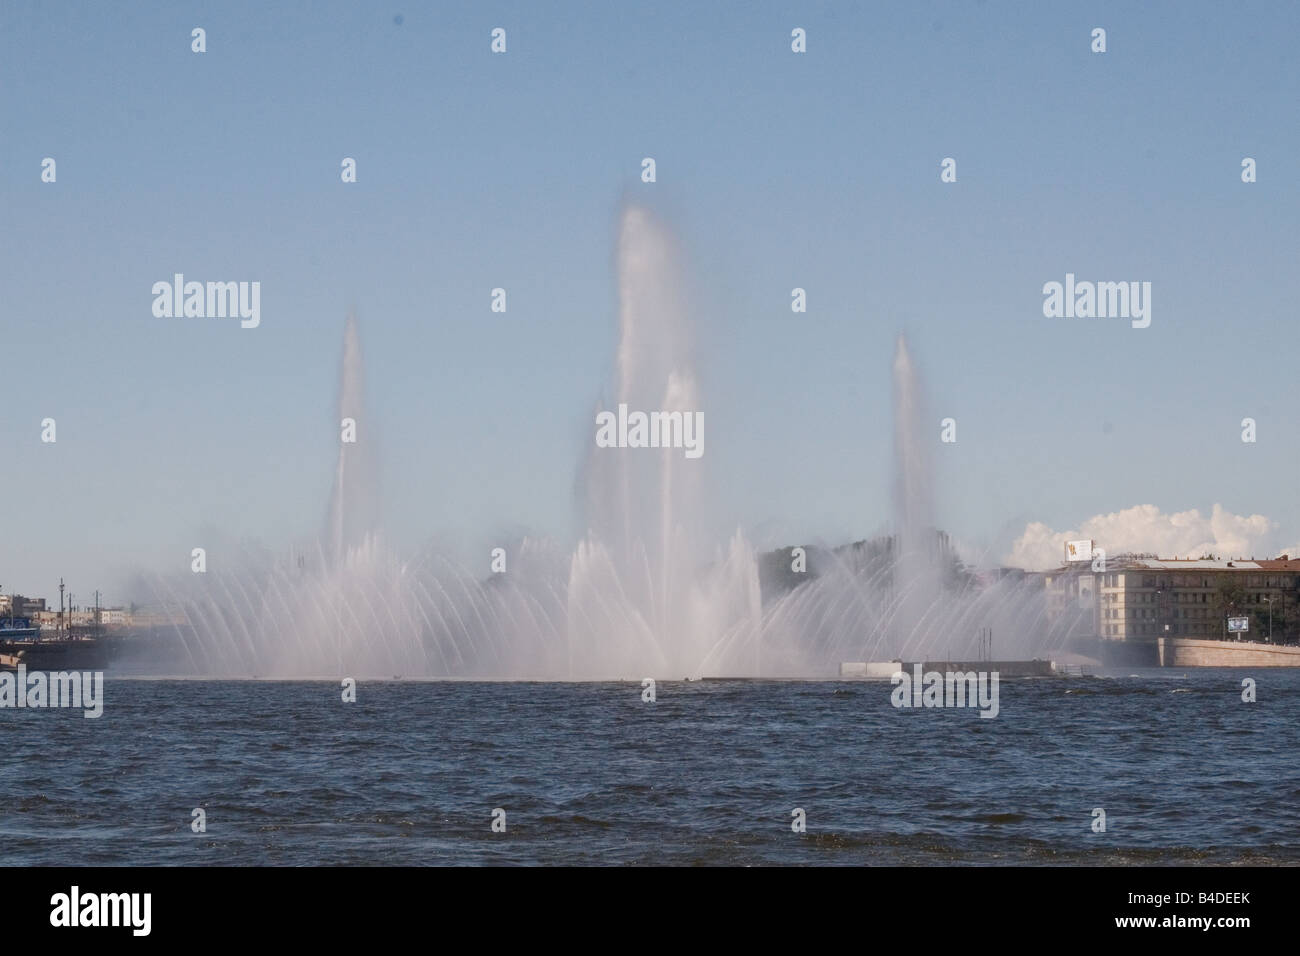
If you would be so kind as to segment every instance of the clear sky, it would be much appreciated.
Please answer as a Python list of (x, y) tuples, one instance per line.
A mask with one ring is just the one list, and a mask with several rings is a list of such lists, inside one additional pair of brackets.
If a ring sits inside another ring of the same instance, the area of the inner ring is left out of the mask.
[[(1003, 558), (1031, 521), (1061, 533), (1130, 507), (1266, 516), (1272, 544), (1300, 542), (1296, 485), (1300, 185), (1300, 5), (1292, 3), (391, 3), (4, 3), (0, 8), (0, 444), (0, 587), (54, 596), (59, 576), (117, 598), (126, 571), (183, 569), (208, 528), (277, 548), (320, 530), (339, 435), (334, 408), (344, 317), (354, 306), (360, 319), (372, 419), (380, 431), (387, 533), (404, 550), (435, 541), (474, 557), (508, 534), (574, 535), (574, 474), (615, 349), (614, 235), (623, 201), (650, 203), (680, 236), (690, 267), (708, 419), (707, 467), (718, 534), (741, 525), (758, 545), (856, 539), (886, 527), (891, 511), (890, 359), (897, 332), (907, 331), (937, 418), (955, 417), (958, 442), (936, 447), (939, 522), (968, 550)], [(178, 271), (192, 279), (261, 281), (261, 327), (245, 330), (232, 320), (154, 318), (151, 286)], [(1043, 285), (1070, 272), (1082, 279), (1152, 282), (1152, 323), (1043, 317)], [(508, 313), (489, 311), (491, 288), (507, 288)], [(340, 182), (342, 157), (357, 158), (358, 183)], [(807, 289), (808, 313), (790, 312), (792, 287)], [(490, 52), (490, 30), (506, 28), (508, 53)], [(656, 158), (658, 182), (640, 182), (642, 157)], [(1092, 28), (1107, 29), (1107, 53), (1090, 52)], [(939, 182), (944, 157), (957, 159), (957, 183)], [(807, 54), (791, 53), (792, 28), (807, 30)], [(191, 53), (191, 28), (206, 29), (207, 53)], [(1241, 182), (1242, 157), (1257, 160), (1258, 182)], [(43, 418), (57, 419), (57, 443), (40, 442)], [(57, 160), (57, 182), (41, 183), (42, 158)], [(1257, 419), (1258, 442), (1240, 441), (1245, 416)]]

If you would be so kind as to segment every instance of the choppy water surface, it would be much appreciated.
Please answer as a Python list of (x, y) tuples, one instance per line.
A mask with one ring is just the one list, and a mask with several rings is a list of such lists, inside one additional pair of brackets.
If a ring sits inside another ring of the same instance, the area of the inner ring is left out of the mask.
[[(357, 704), (341, 703), (339, 684), (313, 682), (109, 680), (104, 717), (87, 721), (79, 711), (0, 710), (6, 753), (0, 772), (0, 834), (6, 864), (689, 864), (1294, 863), (1300, 861), (1299, 671), (1148, 671), (1136, 676), (1003, 681), (999, 717), (981, 720), (976, 710), (895, 710), (888, 682), (660, 682), (656, 703), (643, 703), (639, 684), (372, 682), (359, 684)], [(1241, 677), (1258, 680), (1258, 703), (1241, 702)], [(207, 809), (207, 833), (190, 832), (193, 808)], [(791, 833), (791, 810), (806, 810), (807, 834)], [(492, 810), (506, 810), (507, 833), (491, 832)], [(1092, 810), (1107, 812), (1107, 833), (1091, 832)]]

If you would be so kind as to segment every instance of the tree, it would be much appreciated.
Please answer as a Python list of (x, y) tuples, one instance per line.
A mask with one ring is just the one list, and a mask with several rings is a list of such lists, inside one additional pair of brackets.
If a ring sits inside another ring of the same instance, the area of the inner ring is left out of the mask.
[(1244, 612), (1247, 595), (1244, 589), (1234, 583), (1226, 583), (1219, 586), (1215, 595), (1214, 610), (1220, 621), (1225, 622), (1224, 626), (1226, 631), (1226, 618), (1230, 616), (1239, 616)]

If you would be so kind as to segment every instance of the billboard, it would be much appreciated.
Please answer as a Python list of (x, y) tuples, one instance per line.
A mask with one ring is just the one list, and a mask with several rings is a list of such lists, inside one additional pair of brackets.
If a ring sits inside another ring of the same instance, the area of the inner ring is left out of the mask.
[(1228, 632), (1245, 632), (1249, 630), (1249, 618), (1244, 616), (1239, 617), (1228, 617)]
[(1065, 555), (1067, 563), (1076, 562), (1092, 562), (1093, 540), (1087, 540), (1069, 541), (1065, 542)]

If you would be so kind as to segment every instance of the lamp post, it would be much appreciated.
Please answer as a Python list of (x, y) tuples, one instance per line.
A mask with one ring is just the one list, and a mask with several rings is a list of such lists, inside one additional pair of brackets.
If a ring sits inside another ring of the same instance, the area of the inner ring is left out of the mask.
[(1263, 599), (1269, 604), (1269, 635), (1268, 639), (1271, 644), (1272, 638), (1272, 609), (1273, 597), (1269, 596)]

